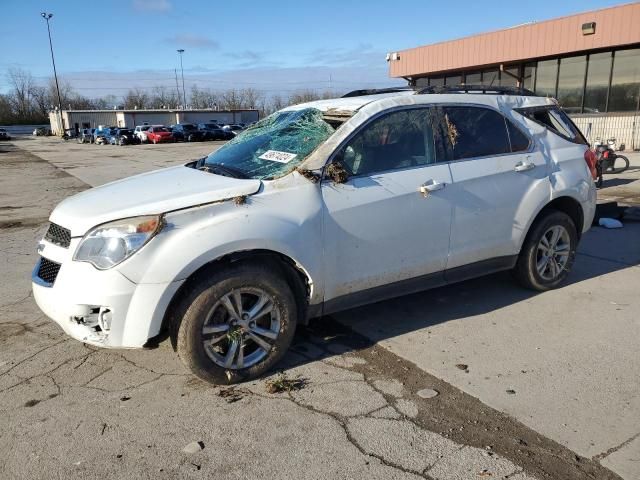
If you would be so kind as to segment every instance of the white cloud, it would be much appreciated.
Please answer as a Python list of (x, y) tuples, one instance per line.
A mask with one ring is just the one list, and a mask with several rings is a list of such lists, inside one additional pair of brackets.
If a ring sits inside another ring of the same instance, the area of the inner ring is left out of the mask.
[(133, 0), (133, 8), (138, 11), (143, 12), (149, 12), (162, 13), (170, 11), (173, 8), (169, 0)]

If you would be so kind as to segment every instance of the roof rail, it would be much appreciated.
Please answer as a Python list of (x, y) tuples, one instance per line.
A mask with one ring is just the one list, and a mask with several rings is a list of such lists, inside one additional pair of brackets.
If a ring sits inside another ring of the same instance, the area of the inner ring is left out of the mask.
[(377, 89), (366, 89), (354, 90), (345, 94), (340, 98), (344, 98), (373, 95), (388, 93), (395, 93), (407, 91), (413, 91), (415, 88), (408, 86), (406, 87), (393, 87)]
[(419, 94), (434, 94), (457, 93), (478, 93), (500, 95), (511, 95), (534, 96), (538, 96), (533, 92), (523, 87), (503, 86), (479, 85), (454, 85), (450, 86), (430, 86), (419, 89), (416, 93)]

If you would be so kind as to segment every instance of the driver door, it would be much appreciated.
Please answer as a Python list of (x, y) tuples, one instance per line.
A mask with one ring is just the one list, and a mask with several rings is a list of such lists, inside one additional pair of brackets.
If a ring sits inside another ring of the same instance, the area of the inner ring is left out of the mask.
[(325, 289), (325, 312), (349, 307), (420, 290), (443, 283), (443, 272), (446, 266), (452, 217), (452, 206), (447, 187), (452, 182), (448, 164), (438, 162), (434, 143), (432, 110), (426, 106), (396, 111), (382, 115), (360, 128), (339, 152), (337, 158), (351, 175), (344, 184), (325, 179), (322, 184), (326, 282)]

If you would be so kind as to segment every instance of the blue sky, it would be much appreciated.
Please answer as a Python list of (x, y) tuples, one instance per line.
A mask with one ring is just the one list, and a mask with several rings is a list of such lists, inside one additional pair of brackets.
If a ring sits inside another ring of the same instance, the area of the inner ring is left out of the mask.
[(391, 84), (384, 56), (388, 52), (506, 27), (619, 4), (614, 1), (578, 0), (524, 2), (484, 0), (454, 2), (370, 0), (259, 1), (149, 0), (110, 0), (102, 2), (67, 0), (3, 0), (0, 24), (0, 92), (8, 87), (3, 71), (12, 66), (27, 69), (42, 83), (52, 75), (45, 21), (39, 15), (45, 10), (54, 14), (51, 24), (58, 75), (87, 97), (112, 93), (118, 95), (129, 87), (149, 88), (159, 85), (175, 88), (174, 69), (180, 66), (176, 48), (185, 48), (184, 63), (186, 84), (217, 89), (251, 87), (270, 93), (284, 93), (306, 87), (322, 90), (331, 86), (335, 90)]

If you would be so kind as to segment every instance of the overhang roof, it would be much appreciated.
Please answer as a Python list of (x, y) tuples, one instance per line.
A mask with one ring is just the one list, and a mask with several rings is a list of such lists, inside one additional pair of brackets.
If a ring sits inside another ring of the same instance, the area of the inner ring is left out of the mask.
[[(640, 44), (640, 3), (637, 2), (594, 11), (586, 12), (541, 22), (525, 24), (503, 30), (485, 33), (450, 41), (398, 51), (399, 59), (389, 61), (390, 77), (411, 77), (499, 64), (531, 59), (555, 56), (584, 51)], [(582, 24), (595, 22), (595, 34), (583, 35)]]

